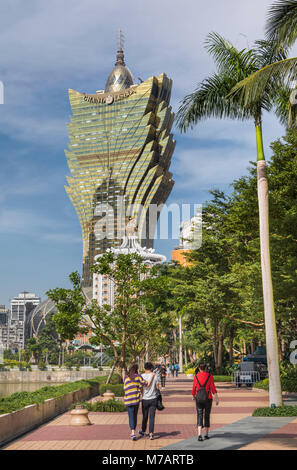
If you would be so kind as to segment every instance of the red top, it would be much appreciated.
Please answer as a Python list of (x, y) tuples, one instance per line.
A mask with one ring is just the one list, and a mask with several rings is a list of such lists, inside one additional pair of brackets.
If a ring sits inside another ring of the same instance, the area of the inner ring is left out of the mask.
[(205, 388), (208, 394), (208, 398), (212, 400), (212, 394), (213, 394), (217, 393), (214, 382), (213, 376), (205, 371), (200, 372), (194, 376), (192, 394), (194, 397), (197, 393), (200, 387), (197, 381), (196, 376), (197, 375), (199, 382), (203, 387), (205, 383), (208, 376), (210, 375), (210, 377), (208, 380)]

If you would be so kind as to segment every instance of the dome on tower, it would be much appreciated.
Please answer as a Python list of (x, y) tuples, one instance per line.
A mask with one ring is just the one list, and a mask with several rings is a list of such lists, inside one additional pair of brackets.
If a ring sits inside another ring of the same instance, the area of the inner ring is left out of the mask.
[(129, 69), (125, 64), (124, 59), (124, 53), (122, 47), (120, 46), (117, 52), (117, 58), (114, 69), (112, 70), (107, 79), (104, 92), (111, 92), (109, 91), (116, 92), (125, 89), (129, 88), (134, 83), (132, 75)]

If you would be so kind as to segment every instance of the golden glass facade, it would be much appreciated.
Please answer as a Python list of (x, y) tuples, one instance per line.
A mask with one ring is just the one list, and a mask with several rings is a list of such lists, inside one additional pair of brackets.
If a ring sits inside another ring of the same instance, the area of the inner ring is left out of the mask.
[[(107, 92), (100, 91), (93, 95), (88, 95), (69, 89), (69, 95), (72, 112), (71, 121), (68, 125), (69, 139), (69, 150), (65, 153), (72, 176), (67, 178), (68, 184), (65, 188), (75, 208), (81, 224), (83, 243), (83, 286), (92, 286), (92, 277), (88, 269), (94, 262), (94, 257), (109, 248), (121, 245), (122, 239), (117, 232), (117, 205), (118, 197), (124, 198), (126, 207), (130, 204), (141, 204), (142, 210), (135, 209), (133, 215), (138, 221), (138, 234), (147, 233), (139, 239), (142, 246), (153, 247), (153, 240), (149, 236), (147, 225), (149, 204), (161, 204), (166, 202), (174, 183), (169, 168), (175, 144), (171, 131), (174, 116), (169, 104), (171, 92), (172, 82), (164, 73), (156, 77), (152, 77), (138, 85), (131, 85), (127, 79), (128, 89), (125, 85), (120, 89), (109, 87)], [(103, 215), (96, 212), (96, 208), (106, 205), (113, 208), (115, 217), (103, 227), (101, 223)], [(112, 80), (111, 74), (108, 78), (110, 84)]]

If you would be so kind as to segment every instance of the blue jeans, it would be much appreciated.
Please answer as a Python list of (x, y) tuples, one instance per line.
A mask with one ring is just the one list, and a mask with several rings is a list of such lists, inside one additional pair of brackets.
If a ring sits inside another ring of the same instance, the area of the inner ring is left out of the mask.
[(137, 416), (139, 407), (139, 403), (136, 405), (131, 405), (127, 406), (126, 404), (126, 408), (128, 412), (129, 420), (129, 425), (131, 430), (135, 430), (137, 425)]

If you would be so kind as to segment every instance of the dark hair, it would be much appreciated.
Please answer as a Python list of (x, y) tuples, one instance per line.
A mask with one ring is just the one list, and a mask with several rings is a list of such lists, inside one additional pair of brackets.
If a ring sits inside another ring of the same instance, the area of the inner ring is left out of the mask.
[(128, 376), (131, 380), (135, 380), (134, 379), (136, 375), (137, 373), (138, 375), (138, 364), (135, 363), (131, 365), (128, 372)]
[(205, 371), (206, 367), (206, 366), (205, 362), (201, 362), (199, 365), (199, 369), (203, 371)]
[(153, 364), (150, 362), (146, 362), (144, 365), (144, 369), (147, 370), (153, 370)]

